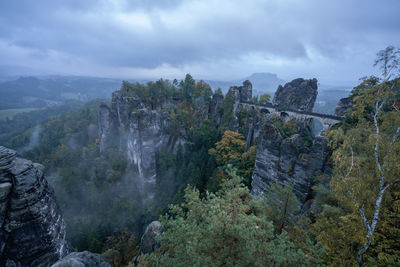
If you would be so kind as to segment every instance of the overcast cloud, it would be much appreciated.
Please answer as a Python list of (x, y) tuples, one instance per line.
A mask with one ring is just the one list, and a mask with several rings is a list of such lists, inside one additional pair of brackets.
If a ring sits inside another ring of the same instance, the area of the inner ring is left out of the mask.
[(254, 72), (272, 72), (287, 80), (298, 77), (317, 77), (321, 82), (330, 83), (356, 82), (358, 78), (375, 73), (372, 65), (377, 51), (389, 45), (400, 46), (400, 0), (361, 0), (357, 1), (343, 0), (274, 0), (212, 0), (190, 1), (168, 0), (164, 1), (92, 0), (0, 0), (0, 65), (24, 66), (48, 74), (69, 74), (129, 78), (179, 78), (189, 71), (195, 78), (214, 79), (235, 79), (247, 76)]

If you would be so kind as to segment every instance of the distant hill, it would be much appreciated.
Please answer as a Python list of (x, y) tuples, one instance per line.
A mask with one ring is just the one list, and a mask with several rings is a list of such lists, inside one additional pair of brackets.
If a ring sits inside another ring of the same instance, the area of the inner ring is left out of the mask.
[[(56, 76), (26, 76), (22, 77), (12, 76), (3, 76), (0, 80), (0, 109), (31, 108), (40, 108), (59, 104), (70, 99), (79, 100), (85, 102), (97, 98), (110, 98), (113, 91), (118, 90), (121, 85), (122, 79), (97, 78), (93, 77), (69, 76)], [(266, 73), (256, 73), (241, 79), (229, 81), (224, 81), (206, 80), (205, 82), (209, 83), (213, 90), (220, 88), (226, 93), (231, 86), (236, 85), (240, 85), (246, 80), (250, 80), (253, 85), (253, 95), (260, 95), (264, 93), (274, 93), (279, 84), (285, 84), (284, 80), (278, 78), (276, 74)], [(149, 80), (128, 80), (131, 82), (137, 82), (144, 83)], [(10, 71), (6, 74), (13, 74), (14, 72)]]
[(250, 80), (253, 86), (253, 95), (260, 95), (265, 93), (274, 94), (279, 85), (284, 85), (287, 81), (284, 80), (279, 78), (276, 74), (266, 73), (255, 73), (250, 76), (242, 79), (243, 80)]
[(345, 97), (349, 96), (351, 90), (351, 86), (336, 86), (320, 85), (318, 89), (318, 95), (314, 107), (313, 111), (315, 112), (327, 114), (333, 114), (337, 104), (341, 98), (345, 98)]
[(44, 76), (42, 77), (21, 77), (11, 80), (0, 82), (0, 109), (29, 108), (39, 108), (59, 104), (67, 100), (78, 100), (85, 102), (97, 98), (110, 98), (113, 91), (120, 88), (122, 80), (116, 79), (66, 76)]

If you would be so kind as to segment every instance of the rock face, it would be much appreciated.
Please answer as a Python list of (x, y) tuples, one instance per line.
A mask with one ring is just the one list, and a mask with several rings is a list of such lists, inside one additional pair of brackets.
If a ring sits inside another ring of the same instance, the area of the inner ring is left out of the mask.
[[(134, 182), (147, 198), (154, 198), (154, 188), (156, 181), (156, 158), (157, 152), (163, 149), (173, 153), (177, 151), (179, 145), (184, 145), (184, 139), (175, 136), (184, 136), (178, 132), (174, 137), (165, 130), (171, 128), (167, 110), (171, 108), (176, 108), (172, 102), (165, 102), (156, 106), (148, 103), (141, 102), (140, 99), (122, 91), (117, 91), (113, 93), (111, 108), (103, 104), (100, 108), (99, 120), (100, 138), (100, 147), (104, 149), (108, 147), (119, 149), (125, 153), (127, 162), (132, 166), (136, 173), (132, 176), (136, 179)], [(200, 99), (197, 104), (202, 106), (202, 102)], [(179, 131), (183, 129), (173, 129)]]
[(213, 99), (213, 103), (211, 107), (211, 118), (214, 122), (217, 127), (219, 127), (221, 123), (222, 117), (221, 119), (221, 114), (219, 114), (219, 110), (224, 99), (224, 97), (222, 94), (214, 93), (212, 99)]
[(115, 120), (111, 111), (109, 107), (104, 103), (102, 103), (99, 108), (99, 119), (98, 123), (100, 132), (101, 134), (99, 142), (99, 146), (100, 152), (102, 152), (108, 147), (106, 146), (112, 145), (112, 141), (113, 131), (115, 128), (114, 126)]
[(65, 225), (59, 208), (56, 202), (53, 191), (48, 184), (43, 174), (43, 166), (21, 158), (17, 158), (15, 151), (0, 146), (0, 257), (0, 266), (49, 266), (69, 252), (65, 237)]
[(154, 252), (155, 250), (159, 248), (161, 244), (155, 239), (160, 236), (161, 236), (164, 231), (163, 227), (159, 221), (152, 221), (147, 227), (141, 239), (140, 247), (139, 252), (145, 254)]
[[(326, 159), (328, 154), (326, 144), (326, 139), (320, 136), (316, 137), (312, 135), (312, 119), (306, 119), (298, 120), (286, 116), (275, 114), (263, 114), (253, 111), (254, 115), (247, 120), (246, 131), (246, 149), (252, 145), (257, 145), (255, 168), (252, 177), (252, 195), (262, 197), (267, 191), (266, 185), (277, 182), (283, 185), (290, 183), (294, 183), (294, 191), (299, 200), (304, 204), (311, 195), (311, 189), (314, 177), (320, 172), (324, 172)], [(308, 80), (297, 79), (283, 86), (279, 86), (274, 98), (274, 104), (281, 109), (311, 111), (317, 96), (317, 79)]]
[(279, 86), (274, 96), (273, 103), (276, 106), (281, 109), (290, 109), (311, 112), (314, 106), (317, 95), (317, 91), (318, 87), (317, 83), (317, 79), (313, 79), (307, 80), (299, 78), (285, 84), (285, 86)]
[[(299, 134), (294, 134), (290, 136), (286, 136), (280, 129), (270, 122), (266, 122), (263, 126), (262, 131), (257, 142), (257, 150), (255, 167), (252, 178), (252, 195), (262, 197), (267, 192), (266, 185), (277, 182), (283, 185), (293, 183), (294, 185), (294, 192), (299, 199), (303, 204), (310, 196), (310, 192), (314, 177), (319, 172), (323, 172), (325, 162), (327, 155), (326, 139), (323, 137), (314, 137), (311, 142), (308, 138), (303, 137)], [(301, 131), (308, 131), (311, 129), (304, 129)]]
[(83, 251), (85, 252), (75, 252), (71, 253), (64, 258), (58, 261), (54, 264), (53, 263), (52, 267), (107, 267), (111, 267), (111, 265), (107, 262), (99, 255), (94, 254), (87, 251)]
[(233, 86), (229, 89), (235, 92), (237, 92), (238, 98), (239, 96), (240, 101), (245, 102), (250, 101), (252, 97), (252, 85), (250, 81), (249, 80), (245, 80), (247, 81), (244, 81), (242, 86)]
[(351, 98), (352, 97), (345, 97), (347, 98), (342, 98), (338, 103), (335, 109), (335, 115), (338, 116), (344, 116), (346, 111), (354, 105), (354, 103)]
[(132, 259), (132, 263), (137, 264), (138, 264), (138, 258), (140, 254), (147, 254), (152, 253), (158, 249), (161, 245), (156, 239), (163, 234), (164, 230), (163, 226), (162, 225), (159, 221), (153, 221), (147, 226), (145, 231), (141, 239), (139, 250), (137, 255)]

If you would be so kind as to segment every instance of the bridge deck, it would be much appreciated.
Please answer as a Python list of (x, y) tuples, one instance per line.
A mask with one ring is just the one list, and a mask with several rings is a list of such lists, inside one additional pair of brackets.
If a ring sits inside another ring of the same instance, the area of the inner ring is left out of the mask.
[(291, 109), (280, 109), (276, 106), (272, 104), (268, 103), (269, 104), (255, 104), (251, 102), (245, 101), (241, 101), (241, 103), (243, 103), (255, 106), (272, 108), (278, 111), (282, 112), (287, 111), (296, 113), (301, 114), (313, 116), (323, 118), (338, 120), (339, 121), (343, 119), (344, 117), (337, 116), (329, 114), (316, 113), (314, 112), (302, 111)]

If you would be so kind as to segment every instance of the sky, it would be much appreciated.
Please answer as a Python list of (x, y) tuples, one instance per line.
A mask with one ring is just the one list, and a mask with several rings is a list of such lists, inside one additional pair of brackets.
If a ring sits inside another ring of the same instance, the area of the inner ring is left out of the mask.
[(241, 78), (257, 72), (275, 73), (287, 81), (299, 77), (319, 79), (321, 83), (340, 84), (357, 83), (359, 78), (377, 73), (377, 69), (372, 67), (377, 52), (391, 45), (400, 47), (400, 0), (202, 0), (158, 0), (154, 1), (134, 0), (0, 0), (0, 65), (19, 68), (42, 74), (56, 74), (122, 78), (182, 78), (187, 72), (199, 79), (232, 80)]

